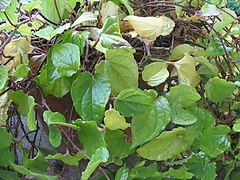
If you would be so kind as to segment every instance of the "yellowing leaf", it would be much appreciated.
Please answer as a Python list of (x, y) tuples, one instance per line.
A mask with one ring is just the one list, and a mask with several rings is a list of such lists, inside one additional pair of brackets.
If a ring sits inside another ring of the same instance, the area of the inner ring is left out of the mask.
[(128, 128), (129, 126), (130, 128), (130, 124), (128, 123), (126, 123), (125, 118), (119, 114), (119, 112), (114, 109), (110, 109), (106, 111), (105, 114), (104, 122), (107, 128), (111, 130), (115, 130), (120, 129), (124, 130)]
[(185, 53), (185, 56), (180, 60), (173, 63), (177, 70), (178, 74), (179, 83), (182, 84), (186, 84), (195, 87), (200, 81), (200, 77), (197, 73), (195, 67), (195, 60), (191, 55), (190, 57), (189, 53)]
[(4, 126), (6, 125), (6, 121), (8, 116), (7, 112), (8, 110), (9, 105), (10, 107), (10, 101), (8, 97), (8, 93), (6, 93), (0, 96), (0, 126)]
[[(2, 60), (2, 64), (6, 64), (6, 69), (7, 67), (8, 71), (11, 71), (18, 66), (21, 62), (21, 57), (19, 53), (19, 48), (23, 49), (27, 54), (33, 51), (33, 46), (31, 45), (29, 40), (25, 37), (20, 37), (20, 38), (12, 40), (11, 42), (6, 45), (3, 51), (3, 52), (5, 56)], [(8, 58), (4, 58), (6, 57), (10, 56), (8, 57), (13, 57), (15, 58), (11, 60)]]
[(78, 18), (72, 25), (72, 27), (73, 27), (87, 21), (93, 21), (97, 20), (96, 14), (95, 16), (92, 12), (85, 12), (79, 17)]
[(157, 17), (141, 17), (135, 16), (129, 15), (131, 16), (127, 16), (124, 20), (128, 20), (130, 24), (131, 24), (138, 35), (143, 38), (148, 38), (151, 40), (155, 41), (158, 36), (160, 35), (164, 36), (169, 35), (172, 31), (175, 25), (174, 21), (171, 19), (165, 16)]

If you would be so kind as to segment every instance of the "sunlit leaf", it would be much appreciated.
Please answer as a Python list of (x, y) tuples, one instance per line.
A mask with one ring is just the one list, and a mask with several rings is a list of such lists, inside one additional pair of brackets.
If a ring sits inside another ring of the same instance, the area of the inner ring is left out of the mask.
[(180, 60), (173, 63), (174, 66), (176, 67), (178, 74), (179, 83), (181, 84), (185, 84), (190, 85), (194, 87), (200, 82), (200, 76), (197, 74), (195, 66), (195, 60), (191, 55), (190, 57), (189, 53), (185, 53), (185, 56)]
[(148, 81), (146, 82), (151, 86), (157, 86), (162, 83), (165, 82), (169, 75), (169, 71), (167, 69), (167, 65), (164, 63), (158, 62), (154, 62), (156, 63), (152, 63), (144, 67), (144, 69), (142, 73), (142, 77), (144, 81)]
[(109, 156), (109, 154), (106, 148), (100, 147), (102, 148), (97, 149), (93, 155), (85, 170), (82, 174), (82, 175), (81, 179), (84, 180), (88, 180), (88, 179), (90, 176), (98, 166), (102, 163), (107, 161)]
[(122, 48), (118, 49), (112, 49), (107, 51), (106, 56), (106, 60), (100, 62), (96, 67), (96, 71), (107, 75), (111, 85), (111, 91), (113, 95), (115, 95), (119, 93), (123, 90), (127, 88), (131, 88), (139, 86), (138, 85), (138, 69), (136, 61), (133, 56), (134, 50), (126, 48)]
[(5, 126), (6, 124), (6, 123), (8, 116), (8, 110), (11, 102), (8, 96), (8, 93), (4, 93), (4, 94), (0, 96), (0, 126)]
[(164, 174), (166, 177), (170, 177), (169, 176), (173, 178), (182, 179), (190, 179), (195, 175), (192, 173), (187, 171), (189, 170), (184, 166), (183, 166), (177, 169), (170, 168), (168, 171), (164, 172)]
[(0, 91), (4, 88), (8, 78), (8, 72), (6, 68), (4, 66), (0, 65)]
[(181, 127), (177, 127), (179, 128), (175, 128), (171, 131), (166, 131), (162, 133), (156, 138), (152, 140), (138, 149), (137, 148), (137, 153), (142, 157), (151, 160), (156, 160), (158, 161), (165, 160), (178, 157), (181, 153), (189, 148), (192, 144), (195, 137), (195, 133), (194, 133), (193, 129), (185, 129)]
[(238, 132), (240, 132), (240, 119), (237, 119), (234, 124), (233, 127), (233, 131)]
[(110, 109), (106, 111), (105, 110), (105, 115), (104, 122), (106, 127), (110, 130), (115, 130), (120, 129), (124, 130), (129, 127), (130, 127), (130, 124), (126, 122), (125, 118), (119, 114), (119, 112), (114, 109)]
[(91, 21), (96, 21), (97, 19), (96, 15), (94, 13), (90, 12), (85, 12), (79, 16), (74, 22), (71, 26), (72, 27), (76, 26), (84, 22)]
[(185, 55), (186, 51), (187, 52), (190, 54), (194, 51), (194, 47), (188, 44), (181, 44), (179, 45), (173, 49), (173, 50), (170, 56), (169, 57), (170, 60), (177, 60), (182, 59)]
[(174, 21), (171, 19), (165, 16), (155, 17), (149, 17), (151, 16), (146, 17), (142, 17), (130, 15), (131, 16), (127, 16), (124, 20), (128, 20), (133, 27), (136, 32), (140, 37), (144, 38), (148, 38), (151, 40), (155, 41), (157, 37), (161, 35), (164, 36), (169, 35), (172, 31), (175, 25)]

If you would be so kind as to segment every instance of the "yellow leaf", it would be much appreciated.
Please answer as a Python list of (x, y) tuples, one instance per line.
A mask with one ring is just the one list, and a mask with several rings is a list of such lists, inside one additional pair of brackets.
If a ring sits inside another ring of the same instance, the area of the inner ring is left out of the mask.
[(10, 101), (8, 97), (8, 93), (6, 93), (0, 96), (0, 126), (4, 126), (6, 125), (6, 121), (8, 116), (7, 112), (10, 105)]
[(174, 66), (176, 67), (178, 74), (179, 83), (182, 84), (186, 84), (195, 87), (200, 81), (200, 76), (197, 74), (195, 66), (195, 60), (191, 55), (190, 57), (189, 53), (185, 53), (185, 56), (180, 60), (173, 63)]
[(151, 40), (155, 41), (158, 36), (160, 35), (164, 36), (169, 35), (172, 31), (175, 25), (174, 21), (171, 19), (165, 16), (157, 17), (141, 17), (135, 16), (129, 15), (131, 16), (127, 16), (124, 20), (128, 20), (130, 24), (131, 24), (138, 35), (143, 38), (148, 38)]
[[(30, 44), (29, 40), (25, 37), (20, 37), (20, 38), (12, 40), (11, 42), (6, 45), (3, 51), (4, 56), (2, 60), (2, 64), (6, 64), (6, 69), (7, 67), (8, 71), (11, 71), (17, 67), (21, 62), (21, 56), (18, 50), (19, 48), (23, 48), (21, 49), (25, 50), (26, 54), (31, 53), (34, 47)], [(12, 57), (14, 59), (9, 59)]]

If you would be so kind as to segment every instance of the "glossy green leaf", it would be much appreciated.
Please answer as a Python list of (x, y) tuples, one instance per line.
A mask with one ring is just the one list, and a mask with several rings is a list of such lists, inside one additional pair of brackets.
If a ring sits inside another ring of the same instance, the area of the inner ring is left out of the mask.
[(133, 55), (134, 51), (133, 49), (122, 48), (120, 49), (112, 49), (107, 51), (106, 56), (106, 60), (100, 62), (96, 67), (96, 71), (102, 73), (107, 74), (108, 77), (111, 84), (112, 94), (115, 95), (119, 93), (123, 90), (127, 88), (137, 87), (138, 85), (138, 67)]
[(109, 154), (106, 148), (102, 147), (98, 149), (97, 149), (93, 155), (85, 170), (82, 174), (82, 175), (81, 179), (84, 180), (88, 180), (88, 179), (90, 176), (98, 166), (102, 163), (106, 162), (108, 160), (109, 156)]
[(28, 117), (28, 121), (27, 124), (30, 131), (32, 131), (36, 130), (36, 123), (35, 119), (34, 112), (35, 101), (33, 96), (29, 96), (23, 93), (23, 91), (19, 90), (20, 91), (15, 91), (9, 94), (9, 97), (18, 105), (18, 109), (21, 114)]
[(63, 44), (57, 44), (53, 46), (52, 52), (51, 56), (53, 64), (56, 68), (60, 75), (61, 74), (63, 76), (67, 76), (69, 77), (76, 73), (80, 68), (80, 57), (79, 52), (80, 54), (79, 48), (77, 45), (70, 43), (67, 43)]
[(179, 128), (175, 128), (171, 131), (166, 131), (162, 133), (157, 137), (138, 149), (137, 148), (137, 153), (142, 157), (151, 160), (156, 160), (158, 161), (165, 160), (178, 157), (183, 152), (188, 149), (192, 144), (194, 140), (195, 136), (193, 129), (187, 128), (189, 129), (185, 129), (181, 127), (177, 127)]
[(220, 9), (219, 11), (218, 7), (215, 6), (217, 5), (211, 4), (206, 3), (206, 4), (202, 6), (201, 11), (201, 15), (204, 16), (218, 16), (220, 13)]
[(195, 110), (194, 109), (178, 107), (173, 107), (172, 110), (172, 118), (171, 122), (175, 124), (182, 125), (189, 125), (193, 124), (198, 120), (195, 114)]
[(90, 32), (86, 31), (82, 32), (81, 33), (76, 31), (69, 30), (63, 34), (63, 42), (61, 43), (71, 43), (77, 45), (79, 47), (80, 55), (84, 54), (83, 53), (83, 52), (85, 45), (85, 41), (88, 36), (89, 36)]
[(105, 19), (102, 29), (99, 30), (100, 38), (101, 45), (105, 48), (111, 49), (116, 46), (120, 46), (131, 47), (131, 46), (127, 41), (123, 39), (121, 33), (120, 34), (119, 18), (117, 17), (111, 16), (107, 16)]
[(217, 163), (214, 162), (206, 164), (204, 168), (203, 169), (204, 174), (202, 178), (200, 179), (205, 180), (215, 180), (217, 176), (216, 171), (216, 164)]
[(99, 124), (102, 120), (104, 115), (105, 107), (108, 101), (111, 92), (110, 88), (110, 84), (106, 76), (102, 74), (98, 73), (96, 73), (93, 77), (89, 72), (85, 72), (85, 73), (80, 74), (77, 79), (73, 82), (71, 90), (71, 94), (73, 101), (74, 106), (79, 115), (85, 120), (87, 121), (91, 121), (91, 120), (95, 121)]
[(238, 118), (234, 123), (233, 128), (232, 128), (234, 132), (240, 132), (240, 118)]
[(186, 52), (190, 54), (194, 52), (194, 47), (190, 46), (192, 45), (186, 44), (181, 44), (179, 45), (173, 49), (173, 50), (170, 56), (169, 55), (169, 60), (177, 60), (182, 59), (185, 55)]
[(125, 138), (125, 134), (122, 131), (118, 130), (113, 131), (107, 130), (105, 135), (105, 139), (107, 144), (107, 148), (109, 152), (110, 156), (116, 157), (120, 159), (127, 157), (129, 155), (130, 143), (127, 142)]
[(219, 102), (223, 101), (227, 98), (232, 94), (236, 87), (236, 85), (235, 84), (231, 82), (227, 82), (226, 80), (218, 78), (219, 77), (215, 77), (211, 79), (209, 79), (209, 80), (206, 84), (204, 88), (206, 93), (207, 98), (208, 98), (212, 101), (216, 103)]
[(64, 32), (64, 30), (68, 29), (70, 27), (70, 23), (68, 23), (55, 29), (51, 26), (47, 26), (46, 28), (42, 29), (41, 29), (33, 34), (37, 35), (36, 36), (43, 38), (47, 40), (51, 40), (52, 38), (58, 34), (60, 34)]
[(79, 151), (76, 155), (73, 156), (68, 153), (70, 152), (68, 152), (65, 154), (58, 153), (53, 155), (49, 155), (46, 157), (44, 158), (47, 159), (58, 159), (65, 163), (66, 164), (74, 166), (78, 166), (79, 165), (79, 161), (84, 157)]
[(41, 73), (35, 80), (42, 90), (45, 95), (50, 95), (48, 94), (58, 97), (62, 97), (68, 93), (71, 87), (71, 85), (69, 79), (60, 75), (54, 66), (51, 59), (51, 55), (52, 49), (50, 49), (48, 55), (47, 63), (46, 63), (41, 72)]
[(184, 166), (181, 167), (177, 169), (170, 168), (169, 170), (163, 173), (165, 177), (166, 176), (169, 177), (169, 176), (173, 178), (182, 179), (189, 179), (193, 178), (194, 174), (190, 172), (188, 172), (188, 169)]
[(115, 179), (116, 180), (128, 180), (129, 173), (129, 169), (127, 167), (125, 163), (121, 168), (119, 168), (116, 174)]
[[(205, 56), (221, 56), (225, 54), (225, 51), (223, 46), (222, 45), (222, 44), (219, 39), (215, 38), (213, 39), (212, 39), (208, 45), (208, 46), (204, 53)], [(233, 48), (229, 48), (225, 47), (226, 51), (231, 51), (232, 49)]]
[(0, 150), (3, 149), (8, 148), (12, 142), (12, 136), (7, 132), (5, 128), (0, 128), (0, 137), (2, 137), (1, 140), (0, 146)]
[(4, 88), (8, 78), (8, 72), (6, 68), (4, 66), (0, 65), (0, 90)]
[(40, 179), (41, 180), (56, 180), (59, 178), (56, 176), (50, 176), (36, 173), (32, 172), (23, 166), (17, 165), (13, 163), (11, 163), (11, 165), (13, 168), (14, 169), (18, 172), (25, 175), (32, 177), (35, 177)]
[(160, 174), (157, 170), (157, 166), (156, 162), (151, 164), (152, 165), (146, 166), (144, 166), (144, 162), (140, 162), (140, 164), (139, 164), (132, 169), (131, 170), (130, 174), (128, 175), (132, 178), (130, 179), (152, 179), (161, 180), (162, 178)]
[(39, 174), (47, 172), (48, 165), (46, 160), (45, 160), (43, 155), (42, 155), (40, 151), (38, 151), (38, 153), (36, 157), (32, 159), (28, 159), (24, 162), (23, 166), (26, 168), (28, 168), (31, 172), (35, 173), (39, 173)]
[(165, 98), (160, 96), (152, 105), (151, 109), (140, 115), (136, 116), (133, 117), (132, 124), (132, 146), (130, 147), (135, 147), (137, 146), (145, 143), (159, 135), (165, 128), (170, 121), (171, 113), (171, 111), (168, 102)]
[(180, 60), (173, 63), (173, 64), (176, 68), (178, 73), (178, 79), (180, 84), (184, 84), (193, 86), (193, 87), (197, 86), (200, 81), (200, 76), (197, 74), (195, 66), (196, 66), (196, 64), (195, 60), (191, 55), (190, 57), (189, 53), (185, 53), (184, 57)]
[[(62, 17), (66, 5), (66, 1), (58, 0), (56, 0), (56, 7), (55, 4), (55, 0), (54, 1), (44, 0), (40, 0), (42, 1), (41, 8), (41, 13), (48, 19), (56, 23), (58, 23)], [(58, 13), (59, 11), (59, 15)], [(59, 16), (60, 14), (60, 18)]]
[(19, 180), (18, 173), (16, 172), (5, 170), (0, 169), (0, 178), (4, 180), (7, 179), (15, 180)]
[(152, 63), (144, 67), (144, 69), (142, 73), (142, 77), (144, 81), (145, 81), (151, 86), (157, 86), (162, 83), (165, 82), (169, 75), (169, 71), (167, 69), (167, 65), (165, 63), (159, 62), (154, 62), (156, 63)]
[(167, 93), (166, 97), (169, 102), (169, 103), (172, 107), (176, 107), (180, 106), (185, 107), (193, 107), (195, 106), (197, 101), (201, 99), (201, 96), (197, 93), (196, 89), (190, 86), (186, 85), (177, 85), (179, 86), (172, 87), (170, 88), (170, 92)]
[(230, 139), (229, 135), (230, 129), (228, 126), (224, 125), (218, 125), (220, 126), (215, 126), (203, 131), (203, 136), (202, 134), (201, 140), (200, 149), (209, 156), (214, 158), (217, 157), (226, 151), (230, 149)]
[(110, 109), (106, 111), (105, 110), (105, 115), (104, 122), (106, 127), (110, 130), (115, 130), (120, 129), (124, 130), (128, 128), (129, 126), (130, 128), (130, 124), (126, 122), (125, 118), (119, 114), (119, 112), (114, 109)]
[(149, 111), (152, 106), (152, 105), (154, 102), (153, 98), (150, 96), (145, 92), (139, 89), (135, 88), (130, 88), (132, 89), (126, 89), (120, 92), (117, 97), (117, 101), (115, 103), (116, 106), (118, 111), (124, 116), (128, 117), (135, 116), (139, 115), (147, 111)]
[(76, 125), (81, 129), (78, 132), (78, 137), (85, 150), (88, 154), (93, 155), (96, 150), (97, 149), (101, 147), (106, 147), (106, 144), (104, 138), (104, 132), (97, 126), (96, 122), (92, 121), (87, 121), (77, 120), (73, 123)]
[(16, 69), (13, 73), (14, 76), (18, 78), (23, 78), (27, 77), (30, 70), (29, 67), (24, 64), (19, 64), (21, 65), (18, 65)]
[(50, 125), (52, 125), (56, 123), (57, 122), (64, 122), (62, 123), (66, 122), (65, 117), (61, 114), (58, 112), (44, 111), (43, 117), (45, 122), (48, 124), (49, 128), (49, 140), (53, 147), (57, 147), (61, 144), (62, 140), (62, 138), (61, 131), (56, 127)]

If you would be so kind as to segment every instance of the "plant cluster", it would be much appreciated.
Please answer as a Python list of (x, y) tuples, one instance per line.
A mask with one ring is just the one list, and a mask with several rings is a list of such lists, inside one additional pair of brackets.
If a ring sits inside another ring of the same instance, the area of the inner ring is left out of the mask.
[[(240, 173), (235, 171), (240, 165), (240, 143), (239, 139), (240, 125), (239, 110), (240, 106), (239, 99), (240, 29), (238, 13), (226, 8), (227, 4), (226, 0), (178, 0), (164, 1), (138, 0), (134, 1), (120, 0), (2, 0), (0, 4), (0, 53), (0, 179), (16, 179), (30, 177), (42, 179), (61, 179), (62, 175), (51, 172), (51, 160), (60, 160), (65, 164), (62, 172), (69, 167), (87, 163), (85, 170), (81, 173), (81, 179), (114, 179), (118, 180), (143, 179), (198, 179), (209, 180), (221, 177), (239, 179)], [(51, 145), (57, 150), (51, 152), (45, 151), (35, 142), (40, 130), (46, 131)], [(28, 140), (31, 149), (22, 148), (22, 139)], [(27, 130), (24, 125), (23, 116), (27, 117)], [(19, 129), (25, 133), (23, 137), (18, 136)], [(24, 162), (19, 162), (21, 155)]]

